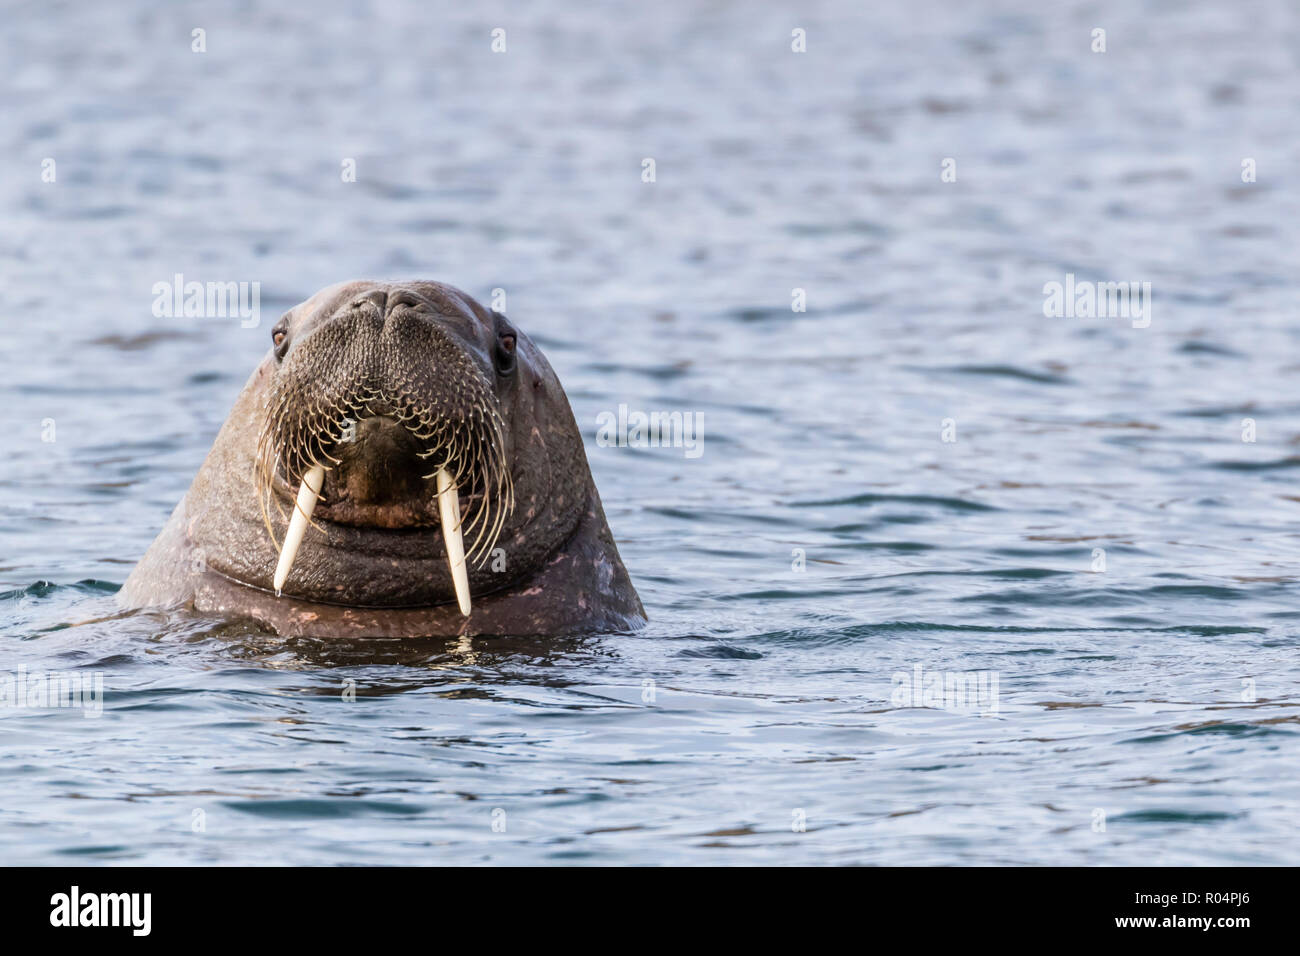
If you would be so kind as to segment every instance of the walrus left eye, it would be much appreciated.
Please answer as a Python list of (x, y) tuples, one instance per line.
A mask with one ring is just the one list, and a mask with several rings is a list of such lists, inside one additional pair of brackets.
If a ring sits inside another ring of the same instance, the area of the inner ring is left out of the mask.
[(278, 327), (273, 330), (272, 335), (273, 347), (277, 360), (283, 359), (287, 349), (287, 330), (282, 327)]
[(507, 332), (499, 335), (495, 352), (495, 357), (498, 371), (502, 374), (507, 374), (513, 371), (515, 366), (516, 336), (513, 332)]

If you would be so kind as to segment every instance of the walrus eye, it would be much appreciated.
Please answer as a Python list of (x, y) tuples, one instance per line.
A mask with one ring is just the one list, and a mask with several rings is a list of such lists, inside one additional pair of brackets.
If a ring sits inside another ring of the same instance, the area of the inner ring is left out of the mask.
[(499, 335), (495, 355), (498, 371), (502, 374), (507, 374), (513, 371), (515, 367), (516, 335), (512, 332), (506, 332)]
[(281, 327), (277, 327), (272, 333), (273, 346), (277, 360), (283, 359), (287, 349), (287, 330)]

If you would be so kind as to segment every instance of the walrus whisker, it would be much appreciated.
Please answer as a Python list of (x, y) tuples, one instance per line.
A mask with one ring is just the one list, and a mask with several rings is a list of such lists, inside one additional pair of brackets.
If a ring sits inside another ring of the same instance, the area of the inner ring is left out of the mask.
[(507, 514), (513, 511), (514, 504), (513, 493), (513, 484), (507, 470), (500, 468), (497, 475), (498, 493), (500, 502), (497, 508), (496, 520), (488, 544), (485, 548), (481, 561), (485, 560), (492, 547), (496, 542), (499, 536)]
[(477, 560), (480, 566), (484, 555), (479, 550), (480, 543), (484, 540), (484, 536), (491, 526), (492, 522), (490, 518), (492, 511), (492, 506), (489, 493), (485, 492), (483, 506), (479, 508), (476, 517), (476, 524), (479, 516), (485, 517), (470, 548), (469, 553), (472, 559), (478, 554)]

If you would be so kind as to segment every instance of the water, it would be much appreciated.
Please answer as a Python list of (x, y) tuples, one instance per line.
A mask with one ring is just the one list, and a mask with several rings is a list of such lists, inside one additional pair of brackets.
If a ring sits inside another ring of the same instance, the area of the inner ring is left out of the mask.
[[(0, 398), (9, 414), (0, 481), (4, 669), (103, 675), (103, 713), (0, 708), (0, 846), (11, 863), (466, 863), (1295, 864), (1300, 663), (1297, 324), (1299, 14), (1291, 3), (821, 3), (795, 16), (776, 5), (661, 3), (590, 10), (340, 3), (219, 10), (142, 2), (79, 7), (16, 3), (6, 14), (0, 173)], [(505, 288), (508, 314), (541, 343), (568, 389), (616, 538), (652, 620), (636, 637), (345, 644), (282, 640), (237, 622), (115, 610), (112, 596), (183, 493), (283, 309), (340, 278), (411, 276), (445, 279), (484, 299)], [(151, 286), (178, 273), (200, 281), (260, 281), (262, 321), (154, 318)], [(705, 453), (599, 447), (595, 418), (618, 407), (703, 413)], [(1152, 282), (1152, 321), (1043, 317), (1043, 283), (1078, 279)], [(993, 672), (997, 709), (902, 707), (893, 691), (920, 664), (924, 673)], [(507, 53), (490, 52), (492, 27), (507, 28)], [(789, 52), (793, 27), (807, 30), (808, 53)], [(1095, 26), (1107, 29), (1107, 53), (1089, 50)], [(205, 28), (208, 53), (190, 52), (193, 28)], [(1259, 181), (1242, 183), (1242, 159), (1256, 160)], [(643, 158), (656, 159), (656, 183), (641, 182)]]

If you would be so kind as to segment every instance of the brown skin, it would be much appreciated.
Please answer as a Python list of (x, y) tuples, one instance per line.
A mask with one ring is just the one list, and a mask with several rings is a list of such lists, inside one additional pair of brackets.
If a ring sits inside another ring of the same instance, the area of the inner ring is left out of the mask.
[[(126, 607), (187, 605), (201, 612), (252, 618), (284, 635), (319, 637), (411, 637), (489, 634), (550, 635), (632, 630), (645, 622), (644, 612), (610, 534), (567, 397), (541, 351), (510, 323), (452, 287), (433, 282), (381, 283), (365, 281), (329, 287), (293, 309), (275, 326), (275, 345), (248, 381), (186, 496), (119, 594)], [(500, 534), (481, 567), (470, 561), (471, 616), (463, 617), (457, 607), (430, 474), (452, 448), (480, 448), (476, 457), (465, 452), (460, 492), (467, 552), (477, 531), (469, 526), (496, 474), (509, 473), (514, 509), (497, 493), (486, 519), (502, 514)], [(263, 461), (270, 462), (271, 480), (264, 485), (275, 542), (282, 541), (303, 471), (313, 460), (328, 466), (322, 495), (280, 598), (270, 589), (279, 551), (266, 527), (257, 475)], [(339, 396), (355, 396), (359, 382), (365, 395), (382, 394), (353, 413), (355, 432), (339, 442)], [(423, 413), (425, 439), (398, 421), (405, 407)], [(498, 473), (482, 462), (499, 461)]]

